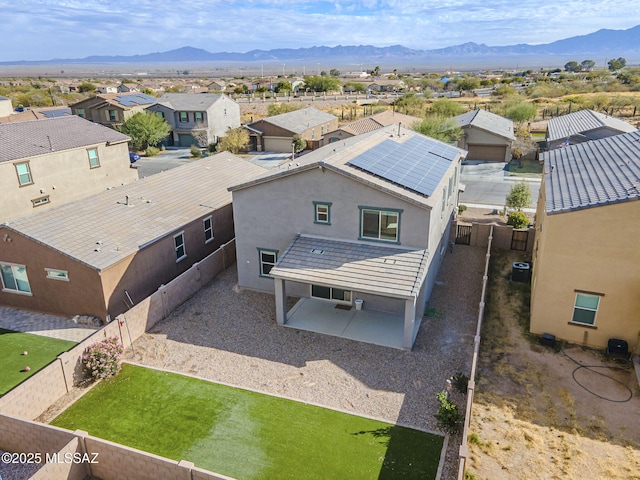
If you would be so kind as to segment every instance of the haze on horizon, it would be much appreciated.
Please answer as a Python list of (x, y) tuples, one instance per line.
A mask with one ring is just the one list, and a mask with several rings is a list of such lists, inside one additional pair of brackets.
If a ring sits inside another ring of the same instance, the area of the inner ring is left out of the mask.
[(415, 49), (435, 49), (471, 42), (493, 46), (548, 43), (573, 36), (589, 34), (603, 28), (622, 30), (640, 24), (640, 11), (635, 0), (569, 0), (562, 2), (543, 0), (514, 2), (506, 0), (486, 0), (481, 5), (475, 0), (420, 1), (416, 0), (347, 0), (339, 2), (292, 0), (255, 1), (251, 0), (183, 0), (178, 2), (166, 0), (0, 0), (3, 21), (0, 30), (0, 61), (47, 60), (58, 58), (82, 58), (92, 55), (133, 55), (172, 50), (187, 45), (213, 52), (245, 52), (256, 49), (292, 48), (345, 45), (403, 46)]

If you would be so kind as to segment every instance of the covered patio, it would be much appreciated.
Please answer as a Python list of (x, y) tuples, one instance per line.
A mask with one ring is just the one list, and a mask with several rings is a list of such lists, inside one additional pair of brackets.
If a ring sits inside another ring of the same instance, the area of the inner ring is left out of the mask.
[[(411, 349), (416, 338), (423, 312), (425, 297), (425, 282), (429, 256), (427, 250), (303, 235), (296, 235), (276, 264), (269, 273), (275, 280), (276, 321), (281, 325), (402, 349)], [(302, 298), (290, 311), (286, 313), (287, 284)]]

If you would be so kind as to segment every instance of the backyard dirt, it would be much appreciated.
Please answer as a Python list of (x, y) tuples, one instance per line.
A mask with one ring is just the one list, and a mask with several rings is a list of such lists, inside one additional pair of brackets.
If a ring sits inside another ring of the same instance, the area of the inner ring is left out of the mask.
[(499, 268), (493, 267), (489, 277), (496, 281), (490, 288), (486, 314), (483, 326), (477, 387), (468, 440), (471, 455), (466, 467), (467, 479), (499, 480), (504, 479), (640, 479), (640, 390), (634, 369), (629, 364), (613, 362), (601, 351), (574, 346), (560, 345), (554, 349), (542, 345), (526, 333), (528, 318), (528, 285), (509, 282), (511, 262), (524, 259), (516, 251), (492, 258)]

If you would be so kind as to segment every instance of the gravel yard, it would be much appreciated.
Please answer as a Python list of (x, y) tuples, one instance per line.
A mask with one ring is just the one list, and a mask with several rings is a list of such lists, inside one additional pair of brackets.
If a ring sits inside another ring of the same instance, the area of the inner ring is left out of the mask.
[[(231, 267), (136, 342), (134, 361), (151, 366), (195, 375), (212, 380), (380, 419), (426, 430), (437, 431), (434, 415), (437, 410), (436, 393), (444, 388), (446, 379), (458, 372), (469, 373), (485, 255), (484, 249), (456, 245), (453, 253), (447, 253), (430, 302), (432, 317), (424, 319), (413, 351), (409, 352), (276, 326), (273, 295), (238, 289), (235, 265)], [(443, 479), (455, 478), (459, 439), (451, 439)], [(463, 398), (458, 405), (464, 409)]]

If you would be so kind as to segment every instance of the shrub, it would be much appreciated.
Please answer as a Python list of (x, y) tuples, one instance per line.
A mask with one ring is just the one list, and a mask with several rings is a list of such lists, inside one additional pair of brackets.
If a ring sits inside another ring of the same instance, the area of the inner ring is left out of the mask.
[(453, 401), (448, 398), (446, 391), (443, 390), (437, 394), (437, 398), (440, 404), (436, 415), (435, 416), (439, 427), (451, 434), (454, 434), (458, 432), (465, 416), (459, 413), (457, 405)]
[(464, 213), (467, 209), (468, 207), (465, 205), (460, 204), (458, 207), (458, 213), (460, 214)]
[(452, 376), (451, 379), (453, 386), (461, 393), (466, 393), (467, 391), (469, 379), (467, 376), (462, 373), (458, 372), (456, 375)]
[(200, 149), (197, 145), (191, 145), (190, 152), (191, 156), (197, 158), (202, 157), (202, 153)]
[(120, 361), (120, 356), (123, 352), (123, 348), (117, 337), (109, 337), (102, 341), (90, 345), (85, 351), (82, 356), (82, 362), (92, 379), (103, 379), (115, 375), (119, 371), (121, 366)]
[(151, 157), (157, 155), (159, 152), (161, 150), (156, 147), (150, 146), (146, 148), (145, 154), (147, 157)]
[(529, 220), (525, 213), (521, 211), (517, 211), (509, 213), (508, 217), (507, 224), (512, 226), (515, 228), (525, 228), (529, 224)]

